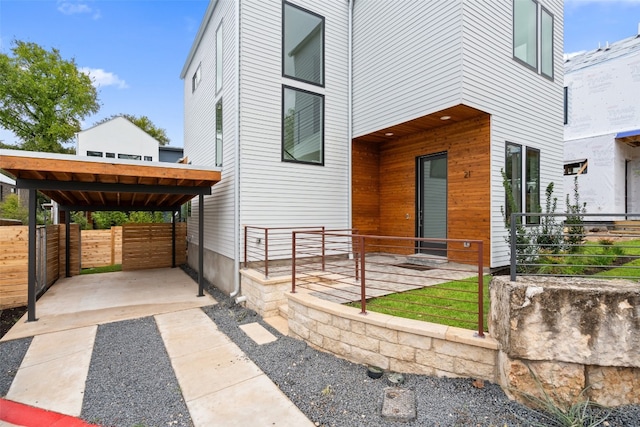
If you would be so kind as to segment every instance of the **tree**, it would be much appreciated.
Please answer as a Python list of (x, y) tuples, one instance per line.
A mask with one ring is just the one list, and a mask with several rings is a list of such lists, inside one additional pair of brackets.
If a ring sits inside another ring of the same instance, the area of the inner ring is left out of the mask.
[(22, 141), (21, 146), (24, 150), (54, 152), (66, 152), (62, 144), (69, 142), (80, 129), (80, 121), (87, 116), (98, 111), (97, 92), (89, 76), (79, 71), (73, 59), (64, 60), (56, 48), (49, 51), (34, 43), (18, 41), (13, 41), (12, 56), (0, 52), (0, 126), (11, 131)]
[(140, 128), (158, 141), (159, 145), (162, 146), (169, 145), (170, 140), (166, 134), (166, 130), (155, 125), (153, 123), (147, 116), (137, 116), (129, 114), (114, 114), (95, 123), (94, 126), (108, 121), (118, 117), (123, 117), (125, 118)]
[(27, 207), (23, 206), (18, 195), (16, 194), (9, 194), (2, 203), (0, 201), (0, 218), (21, 220), (23, 224), (28, 224), (29, 213)]

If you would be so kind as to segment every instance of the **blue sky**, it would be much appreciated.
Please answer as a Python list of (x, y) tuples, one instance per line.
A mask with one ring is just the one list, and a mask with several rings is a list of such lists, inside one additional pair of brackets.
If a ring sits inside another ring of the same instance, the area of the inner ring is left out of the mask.
[[(102, 118), (114, 114), (125, 113), (148, 116), (156, 125), (165, 128), (173, 146), (183, 146), (183, 85), (179, 75), (207, 6), (208, 0), (0, 0), (0, 52), (8, 53), (13, 39), (38, 43), (48, 49), (53, 47), (59, 49), (63, 58), (74, 58), (78, 66), (91, 74), (98, 86), (101, 108), (98, 114), (84, 119), (83, 128), (89, 127)], [(565, 0), (565, 53), (592, 49), (637, 34), (640, 21), (640, 0)], [(0, 129), (0, 139), (7, 143), (17, 142), (11, 134)]]

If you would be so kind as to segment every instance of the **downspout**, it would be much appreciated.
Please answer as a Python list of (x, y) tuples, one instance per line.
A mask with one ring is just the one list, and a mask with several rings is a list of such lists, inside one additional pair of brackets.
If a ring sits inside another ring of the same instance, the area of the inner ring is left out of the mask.
[(353, 133), (352, 129), (353, 77), (353, 69), (352, 62), (353, 50), (352, 46), (353, 42), (353, 9), (355, 0), (348, 0), (349, 4), (348, 25), (348, 123), (347, 127), (348, 148), (347, 158), (348, 164), (348, 180), (347, 184), (348, 192), (348, 210), (347, 214), (348, 220), (348, 229), (352, 229), (352, 214), (353, 210), (352, 203), (352, 137)]
[(235, 107), (236, 111), (235, 132), (234, 157), (234, 253), (234, 289), (230, 296), (232, 298), (239, 294), (240, 290), (240, 215), (240, 115), (240, 44), (240, 0), (236, 0), (235, 7), (235, 18), (236, 26), (235, 37), (236, 55), (235, 80), (236, 88)]

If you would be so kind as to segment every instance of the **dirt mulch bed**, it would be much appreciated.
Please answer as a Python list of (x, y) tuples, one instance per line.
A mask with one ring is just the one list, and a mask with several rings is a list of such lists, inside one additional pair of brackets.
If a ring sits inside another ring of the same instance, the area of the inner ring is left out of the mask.
[(13, 326), (24, 314), (27, 310), (27, 306), (18, 307), (5, 309), (0, 310), (0, 338), (2, 338)]

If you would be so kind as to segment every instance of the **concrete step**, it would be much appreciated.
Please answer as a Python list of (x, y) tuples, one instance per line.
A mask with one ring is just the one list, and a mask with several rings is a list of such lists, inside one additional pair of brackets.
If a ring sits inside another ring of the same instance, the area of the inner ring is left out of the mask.
[(288, 319), (288, 304), (283, 304), (278, 307), (280, 316), (284, 318), (284, 319)]
[(282, 334), (286, 336), (288, 335), (288, 320), (280, 316), (274, 316), (270, 317), (264, 318), (264, 321)]

